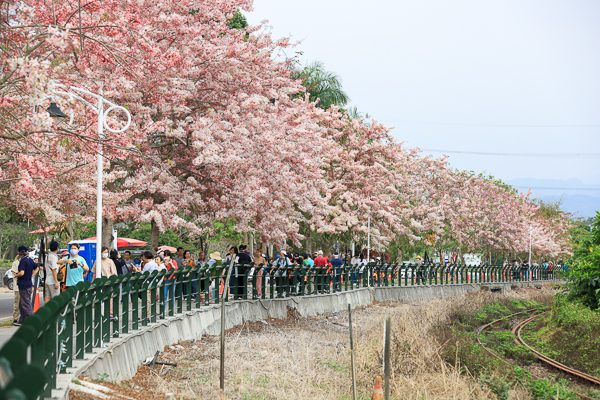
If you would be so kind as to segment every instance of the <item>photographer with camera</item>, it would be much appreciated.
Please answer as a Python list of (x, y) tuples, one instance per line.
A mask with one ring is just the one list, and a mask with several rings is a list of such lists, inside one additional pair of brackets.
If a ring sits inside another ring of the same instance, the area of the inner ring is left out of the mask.
[(66, 275), (65, 284), (65, 290), (72, 286), (74, 286), (78, 283), (84, 280), (84, 271), (86, 275), (89, 271), (89, 268), (84, 258), (78, 255), (80, 246), (76, 243), (72, 243), (70, 246), (70, 254), (66, 257), (56, 262), (60, 265), (67, 264), (67, 268), (65, 270)]

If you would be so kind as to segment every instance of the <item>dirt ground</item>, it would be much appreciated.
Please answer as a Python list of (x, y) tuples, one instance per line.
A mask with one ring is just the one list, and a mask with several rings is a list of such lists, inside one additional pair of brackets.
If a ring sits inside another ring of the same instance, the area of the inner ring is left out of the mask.
[[(158, 357), (157, 361), (176, 363), (176, 367), (165, 365), (141, 366), (133, 379), (117, 383), (92, 381), (81, 377), (79, 383), (92, 382), (113, 390), (107, 398), (124, 399), (216, 399), (352, 399), (352, 387), (349, 345), (348, 312), (306, 317), (300, 316), (291, 308), (285, 320), (270, 319), (257, 322), (247, 322), (226, 332), (225, 396), (220, 397), (219, 382), (219, 337), (204, 335), (200, 340), (176, 343), (165, 347)], [(391, 394), (394, 399), (492, 399), (497, 398), (466, 374), (460, 372), (460, 365), (449, 365), (440, 358), (440, 346), (429, 333), (430, 329), (447, 318), (454, 302), (463, 302), (474, 308), (496, 296), (528, 299), (550, 289), (521, 288), (502, 295), (480, 292), (452, 298), (422, 301), (378, 303), (353, 310), (357, 385), (360, 399), (370, 399), (373, 393), (373, 383), (376, 375), (382, 375), (382, 323), (387, 316), (392, 318), (393, 328)], [(95, 399), (99, 396), (71, 390), (70, 399)]]

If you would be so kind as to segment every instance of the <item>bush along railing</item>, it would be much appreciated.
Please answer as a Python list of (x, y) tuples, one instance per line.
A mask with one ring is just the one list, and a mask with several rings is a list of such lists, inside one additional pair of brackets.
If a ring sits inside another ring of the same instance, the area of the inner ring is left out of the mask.
[[(174, 272), (165, 270), (99, 278), (93, 282), (80, 282), (47, 303), (24, 323), (0, 351), (0, 399), (32, 399), (50, 397), (52, 389), (57, 389), (57, 376), (73, 365), (74, 360), (81, 360), (95, 348), (103, 347), (113, 339), (174, 315), (213, 304), (219, 304), (227, 271), (225, 266), (188, 268)], [(223, 299), (272, 299), (296, 296), (310, 296), (351, 291), (369, 287), (386, 287), (527, 281), (560, 279), (562, 267), (534, 267), (530, 269), (507, 266), (425, 265), (403, 263), (359, 266), (343, 266), (337, 269), (322, 267), (271, 267), (248, 265), (238, 265), (232, 274), (228, 296)], [(197, 292), (191, 292), (194, 283)]]

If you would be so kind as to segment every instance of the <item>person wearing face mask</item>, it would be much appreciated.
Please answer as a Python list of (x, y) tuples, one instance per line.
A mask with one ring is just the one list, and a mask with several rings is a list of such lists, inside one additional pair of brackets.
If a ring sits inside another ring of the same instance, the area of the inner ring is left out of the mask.
[(66, 257), (56, 262), (60, 265), (66, 264), (65, 273), (65, 290), (84, 280), (84, 272), (89, 273), (89, 267), (84, 258), (78, 255), (80, 246), (76, 243), (72, 243), (70, 246), (70, 254)]
[[(106, 246), (102, 246), (102, 250), (101, 257), (102, 255), (101, 266), (101, 276), (106, 276), (107, 278), (114, 275), (117, 275), (116, 267), (113, 260), (109, 256), (109, 251)], [(93, 281), (98, 277), (97, 270), (97, 263), (95, 261), (92, 269), (93, 277)]]

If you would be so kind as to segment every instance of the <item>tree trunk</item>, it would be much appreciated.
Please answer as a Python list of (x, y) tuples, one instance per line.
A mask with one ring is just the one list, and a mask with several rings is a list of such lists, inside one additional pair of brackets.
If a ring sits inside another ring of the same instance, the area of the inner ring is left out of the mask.
[(458, 247), (459, 255), (461, 262), (462, 265), (466, 265), (464, 258), (463, 251), (462, 253), (462, 249), (460, 246)]
[(74, 240), (74, 235), (73, 222), (70, 222), (68, 225), (68, 243)]
[(102, 233), (102, 245), (108, 247), (110, 250), (112, 244), (113, 236), (112, 232), (113, 226), (113, 221), (108, 219), (104, 217), (101, 219), (103, 220)]
[(312, 233), (313, 232), (309, 231), (306, 237), (306, 247), (307, 253), (311, 255), (311, 258), (313, 253), (312, 242)]
[(155, 220), (152, 220), (151, 225), (151, 230), (150, 243), (149, 243), (151, 251), (155, 251), (153, 250), (158, 247), (159, 237), (160, 232)]
[(398, 250), (398, 260), (397, 258), (398, 263), (402, 263), (403, 261), (403, 251), (400, 247)]

